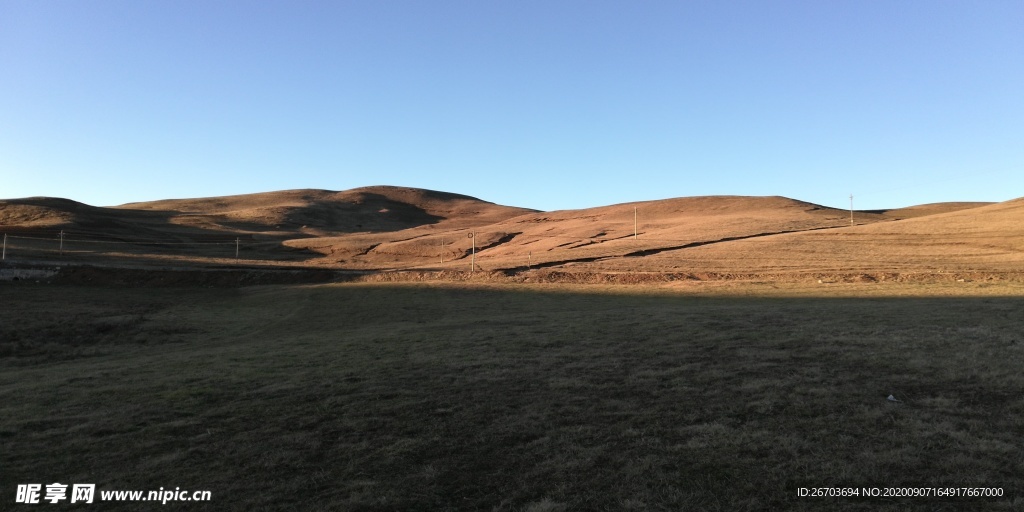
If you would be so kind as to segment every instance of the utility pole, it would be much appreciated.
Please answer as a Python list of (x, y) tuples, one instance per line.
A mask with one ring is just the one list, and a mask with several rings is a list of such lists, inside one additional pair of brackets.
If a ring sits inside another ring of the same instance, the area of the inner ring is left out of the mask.
[(470, 232), (468, 235), (469, 238), (472, 239), (471, 274), (475, 271), (475, 232)]
[(60, 242), (60, 255), (63, 255), (63, 246), (64, 232), (62, 229), (59, 234)]
[(852, 227), (854, 224), (853, 203), (853, 196), (851, 193), (850, 198), (850, 221)]
[(637, 207), (634, 207), (634, 239), (636, 242), (637, 238)]
[(236, 250), (235, 259), (237, 260), (239, 256), (239, 252), (240, 238), (238, 237), (236, 237)]

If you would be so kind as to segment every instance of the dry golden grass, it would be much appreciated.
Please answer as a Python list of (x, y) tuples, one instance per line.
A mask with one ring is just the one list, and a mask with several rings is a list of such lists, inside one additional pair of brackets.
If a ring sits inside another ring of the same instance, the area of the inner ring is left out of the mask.
[[(299, 190), (221, 197), (132, 203), (113, 208), (101, 208), (56, 198), (31, 198), (0, 201), (0, 231), (16, 236), (35, 237), (42, 241), (12, 240), (12, 256), (33, 259), (51, 257), (58, 246), (49, 242), (63, 229), (69, 242), (61, 259), (105, 262), (109, 260), (142, 262), (168, 260), (220, 265), (220, 259), (233, 254), (236, 237), (244, 243), (242, 260), (327, 264), (338, 264), (339, 257), (321, 258), (322, 254), (362, 252), (373, 246), (432, 234), (492, 224), (533, 210), (503, 206), (462, 195), (398, 187), (367, 187), (347, 191)], [(372, 252), (364, 255), (363, 267), (376, 266), (391, 259)]]
[[(493, 224), (458, 230), (416, 228), (395, 233), (336, 237), (289, 241), (285, 245), (311, 250), (325, 256), (319, 262), (353, 268), (393, 269), (397, 268), (468, 269), (474, 241), (467, 236), (475, 232), (477, 269), (488, 270), (567, 266), (583, 271), (676, 271), (689, 268), (674, 260), (690, 254), (691, 249), (676, 250), (681, 247), (750, 237), (758, 240), (793, 232), (831, 233), (830, 228), (848, 228), (849, 212), (780, 197), (709, 196), (671, 199), (576, 210), (524, 214)], [(976, 208), (989, 203), (943, 203), (881, 212), (856, 212), (855, 222), (859, 225), (888, 222)], [(759, 264), (759, 254), (737, 254), (738, 260), (749, 259), (748, 266), (728, 269), (759, 271), (779, 268), (770, 264)], [(634, 207), (637, 213), (637, 235), (634, 239)]]
[[(16, 235), (39, 233), (42, 240), (12, 240), (12, 256), (27, 259), (52, 259), (58, 246), (54, 241), (60, 228), (69, 234), (62, 260), (105, 263), (293, 265), (362, 270), (469, 270), (475, 244), (475, 270), (523, 271), (526, 267), (564, 269), (580, 272), (727, 272), (740, 273), (1010, 271), (1024, 271), (1020, 200), (1003, 203), (944, 203), (854, 214), (857, 226), (849, 226), (849, 212), (780, 197), (708, 196), (630, 203), (579, 210), (540, 212), (498, 205), (455, 194), (397, 187), (369, 187), (347, 191), (297, 190), (223, 197), (133, 203), (114, 208), (97, 208), (67, 200), (36, 198), (0, 202), (0, 230)], [(233, 259), (238, 239), (239, 261)]]
[(877, 212), (892, 220), (900, 220), (904, 219), (950, 212), (985, 206), (992, 204), (991, 202), (947, 202), (943, 203), (931, 203), (890, 210), (885, 210)]
[[(417, 267), (440, 268), (466, 268), (474, 241), (467, 236), (474, 232), (479, 268), (488, 270), (552, 264), (598, 258), (613, 258), (640, 251), (656, 251), (700, 241), (830, 227), (844, 224), (846, 212), (780, 197), (711, 196), (682, 198), (615, 205), (586, 209), (525, 214), (492, 224), (457, 230), (439, 229), (432, 231), (413, 229), (394, 234), (400, 240), (389, 240), (383, 235), (355, 238), (347, 236), (327, 239), (289, 241), (288, 246), (311, 248), (331, 258), (338, 256), (336, 263), (353, 268), (406, 268)], [(863, 214), (862, 222), (875, 222), (888, 219), (883, 213)], [(637, 212), (638, 239), (634, 240), (634, 207)]]
[(178, 212), (176, 222), (203, 224), (214, 226), (231, 226), (232, 222), (250, 223), (277, 230), (289, 230), (306, 235), (327, 236), (344, 233), (370, 233), (405, 229), (436, 224), (451, 225), (455, 227), (480, 225), (496, 222), (512, 216), (530, 212), (530, 210), (498, 205), (463, 195), (412, 188), (376, 186), (359, 188), (340, 192), (321, 190), (297, 190), (207, 198), (157, 201), (122, 205), (118, 209), (167, 211)]
[(1024, 272), (1024, 199), (1001, 203), (889, 222), (728, 242), (666, 252), (644, 258), (640, 261), (602, 261), (582, 268), (609, 270), (676, 270), (769, 272), (788, 271), (863, 271), (870, 272), (903, 271), (945, 272), (954, 271)]

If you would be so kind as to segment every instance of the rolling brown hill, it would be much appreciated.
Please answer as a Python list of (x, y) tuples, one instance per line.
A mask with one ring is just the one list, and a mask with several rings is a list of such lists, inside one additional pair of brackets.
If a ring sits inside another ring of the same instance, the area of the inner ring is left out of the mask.
[(499, 205), (468, 196), (420, 189), (380, 186), (341, 191), (305, 189), (220, 197), (139, 202), (104, 209), (56, 197), (0, 200), (0, 230), (25, 239), (14, 239), (12, 255), (41, 258), (54, 257), (56, 232), (66, 231), (63, 259), (105, 260), (118, 259), (152, 263), (219, 264), (233, 262), (236, 251), (246, 264), (292, 264), (347, 269), (470, 269), (474, 244), (477, 270), (522, 270), (526, 268), (557, 268), (591, 272), (770, 271), (973, 268), (1012, 269), (1020, 268), (1021, 200), (999, 203), (940, 203), (899, 209), (855, 212), (852, 227), (849, 212), (783, 197), (712, 196), (675, 198), (582, 209), (544, 212)]
[(93, 206), (67, 199), (46, 197), (32, 197), (19, 199), (0, 200), (0, 227), (5, 233), (17, 235), (40, 236), (51, 236), (61, 230), (83, 237), (115, 238), (129, 236), (135, 239), (150, 239), (154, 237), (167, 237), (183, 235), (167, 222), (168, 212), (133, 212)]
[(963, 210), (973, 208), (995, 204), (990, 202), (945, 202), (943, 203), (933, 203), (918, 205), (896, 209), (886, 210), (869, 211), (869, 213), (879, 213), (892, 220), (901, 220), (911, 218)]
[(608, 260), (582, 265), (581, 269), (593, 271), (634, 271), (641, 270), (702, 272), (886, 272), (1024, 272), (1024, 198), (1014, 200), (957, 210), (933, 206), (943, 212), (900, 220), (826, 230), (784, 234), (712, 244), (664, 252), (638, 261)]
[(21, 199), (0, 200), (0, 225), (9, 228), (22, 228), (26, 229), (68, 225), (80, 216), (93, 214), (103, 209), (66, 199), (43, 197), (30, 197)]
[[(849, 222), (846, 212), (781, 197), (710, 196), (680, 198), (614, 205), (578, 210), (527, 213), (483, 226), (470, 226), (454, 229), (450, 226), (419, 227), (391, 234), (378, 233), (355, 236), (340, 236), (288, 241), (288, 246), (311, 250), (324, 254), (324, 262), (355, 268), (399, 268), (423, 267), (434, 268), (468, 268), (475, 241), (478, 268), (487, 270), (525, 267), (530, 264), (550, 266), (595, 258), (620, 256), (639, 251), (659, 251), (700, 240), (829, 227)], [(886, 218), (880, 214), (864, 214), (861, 222), (876, 222)], [(634, 241), (634, 210), (636, 214), (637, 239)]]
[(293, 233), (308, 236), (328, 236), (355, 232), (371, 233), (395, 231), (428, 225), (474, 226), (496, 222), (531, 210), (494, 204), (469, 196), (429, 190), (400, 187), (376, 186), (342, 191), (317, 190), (309, 189), (195, 199), (178, 199), (126, 204), (115, 208), (122, 210), (174, 212), (173, 223), (209, 229), (246, 230), (277, 234)]
[[(388, 240), (407, 238), (408, 234), (394, 235), (415, 228), (452, 230), (490, 224), (534, 210), (499, 205), (464, 195), (412, 188), (377, 186), (344, 191), (298, 190), (195, 199), (176, 199), (127, 204), (111, 208), (97, 207), (60, 198), (27, 198), (0, 201), (0, 230), (17, 237), (11, 239), (41, 257), (56, 246), (44, 240), (55, 239), (59, 231), (65, 231), (66, 257), (89, 254), (107, 254), (123, 258), (146, 259), (156, 253), (181, 263), (217, 260), (234, 254), (235, 239), (241, 240), (249, 260), (306, 260), (320, 257), (319, 253), (298, 251), (282, 242), (321, 237), (351, 236), (355, 240), (368, 236)], [(13, 255), (26, 253), (11, 249)], [(225, 243), (229, 248), (216, 246)]]
[[(483, 270), (518, 269), (528, 267), (569, 267), (590, 263), (597, 269), (600, 263), (621, 260), (616, 266), (626, 271), (663, 270), (661, 266), (650, 268), (644, 264), (651, 256), (685, 247), (729, 240), (849, 226), (849, 212), (783, 197), (700, 196), (621, 204), (587, 209), (532, 213), (512, 218), (474, 230), (477, 244), (476, 264)], [(420, 233), (418, 237), (370, 246), (369, 240), (358, 250), (345, 251), (352, 238), (330, 240), (333, 255), (344, 255), (337, 263), (358, 268), (367, 268), (384, 263), (399, 267), (468, 269), (472, 242), (468, 229), (455, 232)], [(942, 203), (918, 210), (911, 208), (874, 212), (855, 212), (855, 223), (860, 224), (886, 222), (906, 217), (925, 215), (924, 211), (953, 211), (973, 207), (976, 203)], [(328, 240), (295, 241), (303, 246)], [(445, 242), (443, 254), (440, 249), (442, 238)], [(636, 235), (634, 239), (634, 212)]]

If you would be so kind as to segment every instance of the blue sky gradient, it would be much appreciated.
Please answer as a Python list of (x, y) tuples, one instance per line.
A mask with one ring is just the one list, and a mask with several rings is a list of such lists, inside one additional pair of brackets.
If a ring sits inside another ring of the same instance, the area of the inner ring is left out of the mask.
[(0, 4), (0, 197), (59, 196), (101, 206), (165, 198), (213, 196), (298, 188), (344, 189), (379, 184), (419, 187), (468, 194), (499, 203), (550, 210), (692, 195), (779, 195), (845, 208), (852, 192), (859, 210), (943, 201), (1001, 201), (1024, 195), (1024, 1), (871, 1), (805, 2), (599, 1), (114, 1), (3, 0)]

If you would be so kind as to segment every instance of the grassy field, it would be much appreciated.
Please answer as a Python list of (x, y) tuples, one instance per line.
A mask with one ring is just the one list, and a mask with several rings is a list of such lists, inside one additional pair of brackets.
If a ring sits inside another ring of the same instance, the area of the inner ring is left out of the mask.
[[(0, 495), (12, 504), (17, 483), (96, 483), (98, 489), (145, 490), (168, 488), (212, 491), (211, 503), (170, 503), (167, 510), (493, 510), (498, 511), (621, 510), (901, 510), (922, 505), (928, 510), (1014, 510), (1023, 507), (1024, 435), (1024, 287), (956, 282), (956, 286), (862, 284), (810, 288), (764, 285), (671, 288), (408, 284), (351, 284), (210, 289), (128, 289), (25, 284), (0, 284)], [(1003, 487), (1003, 499), (933, 498), (799, 498), (798, 487), (895, 487), (899, 486)], [(150, 510), (157, 503), (82, 505), (90, 510)], [(80, 507), (43, 505), (46, 510)]]

